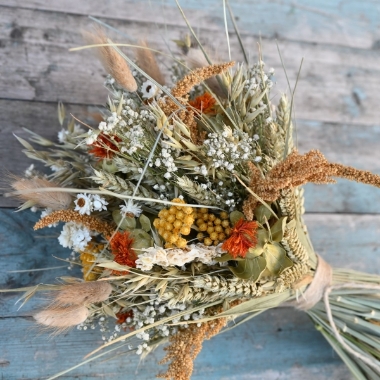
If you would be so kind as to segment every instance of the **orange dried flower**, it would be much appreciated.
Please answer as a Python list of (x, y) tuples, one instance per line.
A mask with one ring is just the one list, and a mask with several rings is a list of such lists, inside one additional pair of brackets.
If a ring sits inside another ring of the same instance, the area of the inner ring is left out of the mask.
[(127, 318), (133, 318), (133, 312), (134, 311), (130, 310), (126, 312), (122, 312), (121, 310), (122, 310), (121, 308), (120, 310), (117, 314), (116, 312), (116, 317), (118, 318), (116, 322), (116, 324), (122, 324), (126, 322)]
[(206, 92), (204, 94), (197, 97), (193, 100), (188, 102), (190, 105), (203, 113), (208, 114), (215, 114), (215, 111), (214, 106), (216, 102), (215, 98), (210, 94), (210, 93)]
[(100, 159), (109, 158), (110, 158), (114, 155), (114, 151), (119, 151), (118, 147), (117, 146), (114, 142), (120, 142), (121, 140), (118, 136), (114, 136), (112, 141), (111, 137), (106, 135), (102, 133), (100, 133), (97, 138), (97, 142), (96, 140), (92, 145), (92, 149), (88, 151), (90, 152), (88, 153), (92, 154)]
[[(121, 265), (126, 265), (135, 268), (136, 266), (135, 261), (137, 260), (137, 256), (135, 252), (132, 247), (133, 242), (134, 244), (134, 239), (130, 237), (129, 231), (122, 232), (118, 231), (113, 238), (110, 243), (112, 254), (115, 256), (114, 261)], [(123, 273), (118, 271), (114, 271), (111, 273), (119, 275), (122, 274), (126, 274), (127, 272)]]
[(249, 248), (256, 246), (257, 242), (257, 231), (258, 225), (256, 221), (245, 221), (242, 217), (234, 226), (231, 231), (231, 236), (223, 243), (222, 248), (231, 254), (235, 258), (239, 256), (244, 258)]

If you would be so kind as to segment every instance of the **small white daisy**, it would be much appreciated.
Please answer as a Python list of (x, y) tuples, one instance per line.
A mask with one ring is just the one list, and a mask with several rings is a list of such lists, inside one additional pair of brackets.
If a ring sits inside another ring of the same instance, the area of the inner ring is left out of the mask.
[(143, 98), (148, 99), (149, 99), (155, 96), (157, 92), (158, 89), (156, 85), (150, 81), (148, 80), (144, 82), (141, 88), (142, 96)]
[(136, 217), (138, 217), (141, 215), (142, 211), (141, 207), (136, 204), (134, 204), (132, 200), (127, 200), (129, 201), (124, 201), (125, 203), (125, 205), (120, 205), (121, 212), (124, 214), (132, 214)]
[(85, 194), (77, 194), (77, 198), (74, 202), (76, 206), (74, 211), (78, 211), (81, 215), (85, 214), (90, 215), (92, 210), (93, 210), (93, 206), (91, 198), (92, 197)]
[(107, 210), (106, 204), (107, 206), (108, 204), (108, 202), (103, 198), (96, 194), (92, 196), (92, 200), (94, 212), (95, 211)]

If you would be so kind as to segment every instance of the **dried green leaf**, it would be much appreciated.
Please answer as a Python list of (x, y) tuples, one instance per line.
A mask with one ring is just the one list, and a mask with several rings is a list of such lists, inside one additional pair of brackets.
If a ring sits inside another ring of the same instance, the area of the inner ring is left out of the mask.
[(273, 275), (277, 276), (284, 270), (292, 266), (293, 262), (287, 257), (286, 252), (277, 242), (272, 244), (267, 244), (265, 247), (263, 256), (266, 260), (266, 267)]
[(281, 217), (271, 228), (272, 241), (279, 242), (282, 240), (286, 227), (286, 223), (287, 217)]
[(242, 258), (239, 257), (235, 258), (228, 253), (227, 253), (219, 257), (214, 258), (215, 261), (220, 262), (226, 262), (232, 260), (238, 261), (242, 261), (246, 259)]
[(264, 224), (266, 220), (269, 221), (272, 215), (272, 213), (268, 209), (267, 207), (263, 205), (259, 205), (255, 210), (254, 213), (256, 219), (260, 224)]
[(230, 220), (233, 226), (234, 225), (241, 219), (245, 219), (243, 213), (239, 211), (234, 211), (230, 213)]
[(141, 226), (144, 231), (149, 232), (151, 229), (151, 223), (149, 218), (143, 214), (142, 213), (139, 219)]
[(259, 246), (260, 247), (256, 246), (255, 247), (249, 248), (247, 253), (246, 256), (248, 258), (255, 258), (263, 254), (264, 251), (263, 247)]
[(138, 251), (138, 250), (148, 248), (153, 246), (153, 240), (149, 234), (145, 231), (142, 229), (135, 229), (130, 233), (130, 237), (134, 239), (134, 243), (132, 245), (133, 248)]
[(132, 230), (136, 228), (136, 219), (132, 217), (127, 216), (123, 216), (120, 211), (121, 210), (115, 210), (112, 212), (112, 216), (114, 221), (119, 227), (120, 228), (124, 230)]
[(266, 267), (266, 260), (261, 256), (251, 259), (246, 259), (238, 262), (237, 267), (229, 266), (230, 270), (234, 273), (235, 276), (242, 279), (254, 281), (258, 281), (258, 280)]

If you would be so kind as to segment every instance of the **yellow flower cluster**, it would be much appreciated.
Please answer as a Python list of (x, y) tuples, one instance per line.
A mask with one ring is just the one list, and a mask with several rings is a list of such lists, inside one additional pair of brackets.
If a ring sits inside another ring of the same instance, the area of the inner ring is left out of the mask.
[[(103, 271), (103, 268), (95, 266), (91, 269), (91, 268), (96, 259), (96, 255), (100, 253), (104, 248), (104, 244), (100, 244), (93, 242), (89, 242), (83, 251), (80, 251), (80, 259), (82, 263), (83, 271), (83, 276), (85, 281), (93, 281), (97, 280), (100, 275)], [(92, 272), (89, 272), (90, 268)]]
[(213, 214), (208, 213), (208, 208), (200, 208), (195, 216), (196, 222), (199, 232), (197, 235), (197, 239), (207, 246), (213, 245), (217, 245), (221, 242), (225, 240), (231, 233), (230, 223), (229, 220), (229, 216), (227, 212), (221, 212), (219, 217)]
[[(153, 224), (165, 241), (165, 248), (172, 248), (176, 247), (181, 248), (185, 248), (187, 244), (187, 240), (181, 236), (184, 235), (189, 235), (191, 230), (191, 226), (194, 222), (194, 211), (192, 207), (186, 206), (172, 206), (168, 209), (164, 209), (159, 212), (158, 217), (154, 220)], [(178, 198), (176, 198), (171, 201), (180, 204), (185, 204), (185, 201)]]

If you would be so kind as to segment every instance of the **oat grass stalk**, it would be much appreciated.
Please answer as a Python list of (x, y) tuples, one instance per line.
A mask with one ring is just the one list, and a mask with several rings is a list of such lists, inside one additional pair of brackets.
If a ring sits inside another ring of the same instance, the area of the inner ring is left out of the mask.
[[(130, 196), (123, 194), (121, 194), (100, 188), (100, 190), (86, 189), (86, 194), (92, 194), (107, 195), (112, 196), (116, 198), (123, 199), (129, 199), (139, 201), (161, 203), (159, 204), (171, 205), (179, 207), (188, 207), (199, 208), (220, 209), (219, 207), (200, 204), (180, 204), (158, 199), (134, 196)], [(58, 192), (63, 191), (66, 193), (72, 193), (77, 194), (83, 192), (83, 189), (54, 187), (48, 187), (39, 189), (40, 192)], [(7, 193), (3, 195), (7, 197), (20, 194), (17, 190), (12, 193)], [(33, 190), (26, 190), (22, 193), (33, 193)]]

